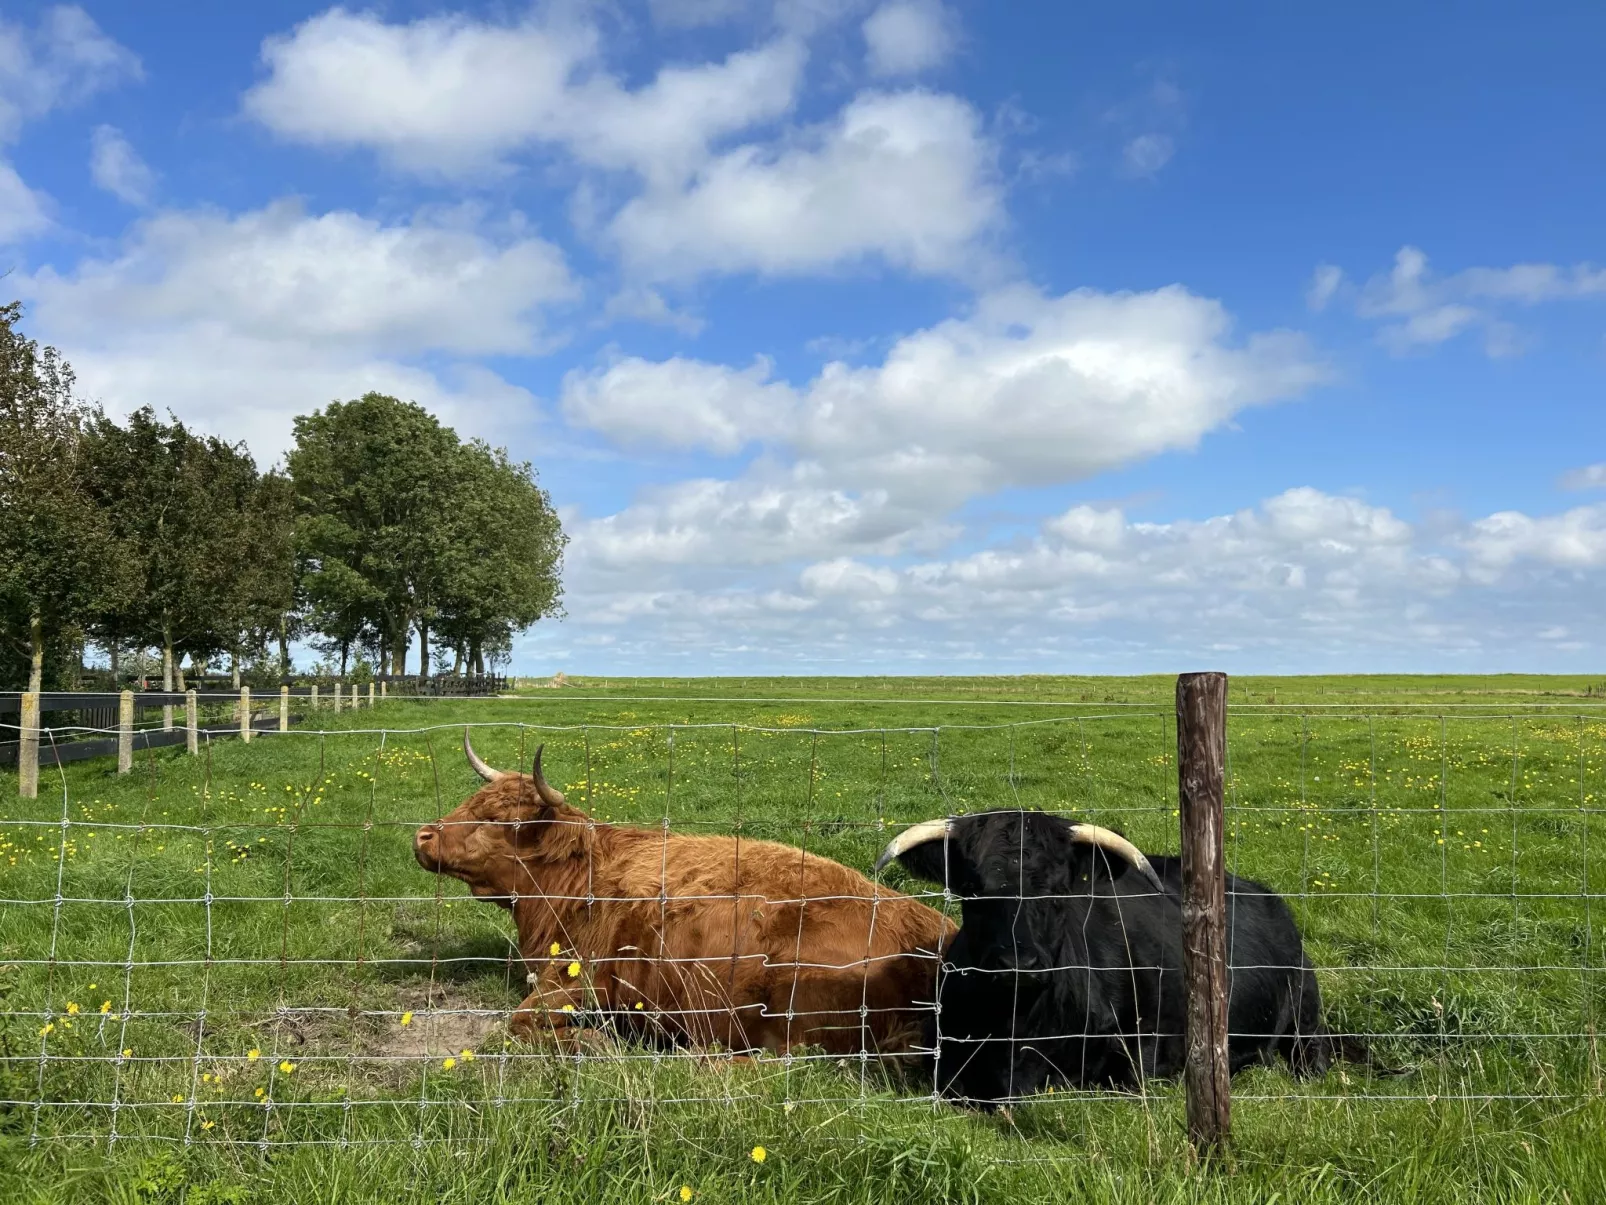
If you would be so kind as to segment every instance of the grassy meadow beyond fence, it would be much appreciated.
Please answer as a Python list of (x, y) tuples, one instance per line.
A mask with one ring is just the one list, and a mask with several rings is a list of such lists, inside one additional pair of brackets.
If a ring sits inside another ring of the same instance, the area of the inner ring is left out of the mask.
[[(1605, 958), (1596, 922), (1606, 870), (1606, 699), (1601, 678), (1513, 677), (1234, 679), (1229, 690), (1228, 867), (1284, 893), (1298, 914), (1334, 1028), (1362, 1036), (1402, 1078), (1343, 1064), (1316, 1082), (1261, 1068), (1235, 1079), (1232, 1155), (1218, 1166), (1189, 1162), (1178, 1086), (1152, 1083), (1142, 1095), (1055, 1092), (991, 1117), (933, 1102), (929, 1085), (868, 1058), (833, 1059), (809, 1051), (744, 1064), (627, 1044), (570, 1059), (506, 1041), (503, 1023), (526, 990), (507, 915), (416, 866), (410, 838), (478, 785), (459, 749), (465, 723), (492, 765), (525, 768), (541, 743), (548, 777), (599, 821), (779, 839), (867, 871), (893, 831), (929, 817), (1000, 807), (1040, 807), (1114, 826), (1152, 852), (1178, 848), (1172, 678), (594, 679), (498, 699), (409, 699), (319, 717), (290, 733), (144, 752), (120, 779), (110, 758), (42, 770), (38, 799), (18, 799), (15, 775), (0, 775), (0, 1200), (52, 1202), (665, 1202), (1232, 1201), (1606, 1201), (1606, 1110), (1597, 1035)], [(894, 867), (887, 883), (920, 892)]]

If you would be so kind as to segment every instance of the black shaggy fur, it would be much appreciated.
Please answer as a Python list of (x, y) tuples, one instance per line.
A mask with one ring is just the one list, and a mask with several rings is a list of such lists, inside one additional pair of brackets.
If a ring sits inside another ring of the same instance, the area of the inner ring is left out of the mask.
[[(913, 847), (900, 860), (913, 875), (948, 887), (962, 902), (962, 928), (947, 952), (939, 987), (940, 1012), (929, 1025), (940, 1092), (986, 1106), (1028, 1095), (1050, 1086), (1135, 1088), (1144, 1078), (1178, 1076), (1184, 1061), (1184, 988), (1182, 974), (1180, 858), (1161, 856), (1150, 860), (1166, 889), (1163, 895), (1125, 862), (1086, 844), (1072, 843), (1070, 823), (1042, 812), (1008, 811), (957, 818), (947, 839)], [(1318, 986), (1291, 912), (1282, 899), (1259, 883), (1228, 875), (1229, 1055), (1232, 1070), (1282, 1057), (1297, 1076), (1321, 1076), (1335, 1057), (1366, 1059), (1364, 1047), (1331, 1034), (1322, 1023)]]

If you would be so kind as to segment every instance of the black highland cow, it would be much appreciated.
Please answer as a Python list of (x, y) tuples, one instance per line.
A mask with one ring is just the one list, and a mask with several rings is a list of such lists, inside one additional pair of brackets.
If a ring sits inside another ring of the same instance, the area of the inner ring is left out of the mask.
[[(919, 879), (946, 886), (962, 903), (962, 928), (945, 953), (937, 1013), (928, 1024), (938, 1089), (946, 1095), (989, 1106), (1028, 1096), (1050, 1086), (1136, 1088), (1145, 1078), (1177, 1076), (1183, 1067), (1185, 1012), (1179, 857), (1147, 857), (1117, 832), (1037, 812), (1000, 811), (920, 824), (896, 837), (877, 863), (878, 870), (894, 858)], [(1322, 1021), (1317, 982), (1287, 903), (1261, 884), (1228, 875), (1229, 1057), (1232, 1071), (1281, 1056), (1297, 1076), (1321, 1076), (1335, 1057), (1366, 1060), (1364, 1046), (1329, 1033)]]

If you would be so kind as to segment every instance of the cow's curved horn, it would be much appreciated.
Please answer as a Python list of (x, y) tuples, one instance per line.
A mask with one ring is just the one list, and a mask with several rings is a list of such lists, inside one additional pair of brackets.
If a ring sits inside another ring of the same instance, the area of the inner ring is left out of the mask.
[(934, 840), (945, 839), (951, 830), (951, 820), (941, 819), (923, 822), (906, 829), (891, 841), (875, 863), (873, 872), (878, 873), (893, 860), (900, 857), (911, 849)]
[(1158, 875), (1145, 855), (1127, 839), (1111, 830), (1100, 826), (1088, 824), (1073, 824), (1071, 836), (1073, 842), (1093, 845), (1128, 862), (1145, 877), (1156, 890), (1163, 894), (1165, 889)]
[(534, 755), (532, 766), (532, 780), (537, 793), (542, 800), (549, 805), (556, 806), (566, 804), (566, 798), (561, 792), (550, 786), (543, 777), (541, 770), (541, 762), (544, 744), (537, 748)]
[(494, 782), (504, 777), (506, 772), (497, 770), (487, 765), (477, 754), (471, 745), (469, 728), (465, 726), (463, 745), (467, 760), (472, 769), (484, 780), (488, 782)]

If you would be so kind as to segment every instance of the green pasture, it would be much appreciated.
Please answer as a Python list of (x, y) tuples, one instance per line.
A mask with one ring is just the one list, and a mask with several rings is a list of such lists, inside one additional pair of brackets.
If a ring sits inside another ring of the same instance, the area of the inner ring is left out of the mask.
[(1348, 1065), (1313, 1083), (1263, 1069), (1235, 1080), (1234, 1149), (1223, 1163), (1198, 1168), (1188, 1160), (1178, 1088), (1162, 1083), (1141, 1096), (1059, 1093), (989, 1117), (933, 1103), (925, 1086), (862, 1059), (772, 1058), (745, 1067), (631, 1046), (576, 1061), (505, 1042), (500, 1022), (524, 993), (506, 914), (416, 867), (411, 831), (453, 807), (477, 785), (459, 750), (464, 723), (492, 765), (524, 767), (543, 742), (548, 778), (600, 821), (780, 839), (866, 870), (894, 830), (930, 816), (998, 807), (1043, 807), (1117, 827), (1152, 852), (1177, 849), (1171, 678), (613, 679), (497, 700), (395, 700), (372, 711), (323, 713), (293, 733), (139, 755), (133, 774), (118, 779), (109, 759), (42, 771), (38, 800), (17, 799), (14, 774), (0, 775), (0, 1201), (245, 1201), (788, 1201), (1606, 1201), (1606, 1115), (1596, 1034), (1604, 960), (1594, 901), (1606, 879), (1606, 700), (1600, 678), (1241, 678), (1231, 683), (1227, 844), (1231, 868), (1284, 892), (1298, 913), (1335, 1028), (1366, 1035), (1380, 1058), (1413, 1074), (1385, 1079)]

